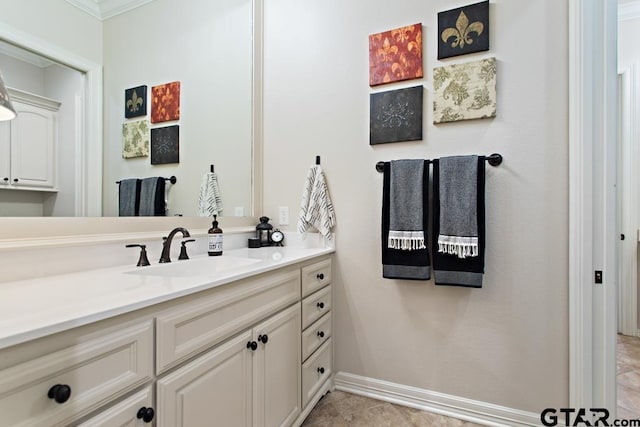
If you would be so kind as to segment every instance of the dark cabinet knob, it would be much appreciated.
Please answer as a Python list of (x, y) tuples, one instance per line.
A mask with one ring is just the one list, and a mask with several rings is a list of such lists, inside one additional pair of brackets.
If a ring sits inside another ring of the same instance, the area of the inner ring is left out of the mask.
[(4, 177), (3, 180), (3, 181), (8, 182), (9, 180), (9, 178), (8, 177)]
[(319, 302), (318, 301), (317, 306), (320, 309), (324, 309), (324, 305), (325, 306), (323, 302)]
[(325, 373), (325, 369), (322, 367), (320, 367), (317, 369), (318, 373), (323, 374)]
[(264, 334), (265, 335), (259, 335), (258, 340), (265, 344), (268, 342), (268, 335)]
[(317, 273), (317, 279), (322, 280), (324, 279), (324, 275), (323, 273), (319, 273), (318, 275)]
[(19, 180), (16, 178), (12, 180), (14, 181), (12, 182), (16, 182), (16, 184)]
[(249, 341), (247, 344), (247, 348), (252, 350), (253, 351), (257, 350), (258, 346), (257, 342), (253, 341)]
[(47, 395), (50, 399), (54, 399), (57, 403), (61, 404), (66, 402), (69, 398), (71, 394), (71, 389), (68, 385), (56, 384), (50, 388)]
[(154, 417), (155, 413), (154, 409), (150, 407), (142, 407), (138, 410), (137, 414), (137, 418), (142, 420), (143, 422), (147, 423), (151, 423)]
[(318, 337), (323, 338), (324, 338), (325, 334), (323, 331), (318, 331), (317, 334)]

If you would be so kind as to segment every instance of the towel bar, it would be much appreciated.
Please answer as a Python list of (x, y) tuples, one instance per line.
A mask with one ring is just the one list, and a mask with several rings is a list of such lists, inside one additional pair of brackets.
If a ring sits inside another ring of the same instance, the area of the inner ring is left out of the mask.
[[(485, 157), (485, 161), (486, 161), (492, 166), (498, 166), (502, 163), (503, 159), (502, 155), (497, 153), (494, 153), (490, 155)], [(376, 170), (381, 174), (384, 170), (384, 163), (386, 162), (380, 161), (376, 163)], [(427, 159), (427, 163), (432, 163), (432, 161)]]
[[(175, 184), (177, 182), (177, 178), (174, 176), (172, 176), (168, 178), (165, 177), (164, 179), (165, 181), (169, 181), (171, 184)], [(120, 184), (122, 182), (120, 181), (116, 181), (116, 184)]]

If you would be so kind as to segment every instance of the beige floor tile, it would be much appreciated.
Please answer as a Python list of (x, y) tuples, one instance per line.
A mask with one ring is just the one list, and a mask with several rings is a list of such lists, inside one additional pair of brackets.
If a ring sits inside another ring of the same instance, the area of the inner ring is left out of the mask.
[(302, 425), (305, 427), (325, 427), (323, 426), (348, 427), (345, 421), (332, 403), (322, 403), (320, 402), (318, 404), (309, 415)]
[(617, 384), (633, 390), (640, 391), (640, 371), (633, 370), (617, 375)]
[(619, 407), (618, 406), (617, 413), (617, 417), (615, 417), (619, 420), (640, 420), (640, 408), (636, 411), (629, 410), (625, 408)]
[(473, 423), (433, 413), (427, 412), (412, 408), (395, 405), (396, 409), (408, 419), (412, 427), (481, 427), (480, 425)]
[(332, 396), (332, 402), (335, 406), (342, 417), (345, 417), (355, 412), (362, 412), (384, 404), (385, 402), (379, 400), (373, 399), (358, 395), (341, 392), (343, 394)]
[(413, 427), (390, 403), (383, 402), (383, 404), (358, 410), (350, 413), (344, 417), (349, 427)]
[(618, 391), (617, 402), (618, 406), (631, 411), (634, 411), (640, 408), (640, 391), (628, 388), (621, 385), (617, 386)]

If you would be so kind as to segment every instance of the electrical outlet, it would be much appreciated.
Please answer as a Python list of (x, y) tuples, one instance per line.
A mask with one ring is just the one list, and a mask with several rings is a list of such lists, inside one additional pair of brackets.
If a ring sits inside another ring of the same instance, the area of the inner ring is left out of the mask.
[(244, 207), (240, 207), (235, 207), (235, 216), (238, 217), (243, 217), (244, 215)]
[(279, 225), (289, 225), (289, 208), (285, 206), (283, 207), (279, 207)]

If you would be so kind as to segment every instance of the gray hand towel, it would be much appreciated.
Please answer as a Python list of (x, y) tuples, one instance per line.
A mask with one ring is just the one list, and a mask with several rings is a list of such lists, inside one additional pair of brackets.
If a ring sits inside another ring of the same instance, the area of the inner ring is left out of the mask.
[(119, 216), (137, 216), (140, 196), (140, 187), (141, 183), (139, 179), (131, 178), (133, 179), (124, 179), (119, 182)]
[(461, 258), (478, 256), (477, 190), (478, 160), (478, 155), (462, 156), (444, 157), (439, 160), (439, 182), (440, 214), (438, 244), (438, 252), (451, 254)]
[(161, 177), (151, 177), (142, 180), (140, 188), (140, 201), (139, 216), (165, 216), (165, 179)]
[(424, 160), (405, 159), (392, 161), (390, 167), (390, 200), (388, 247), (393, 249), (410, 250), (425, 249), (425, 237), (423, 227), (423, 209), (422, 190), (424, 167)]

